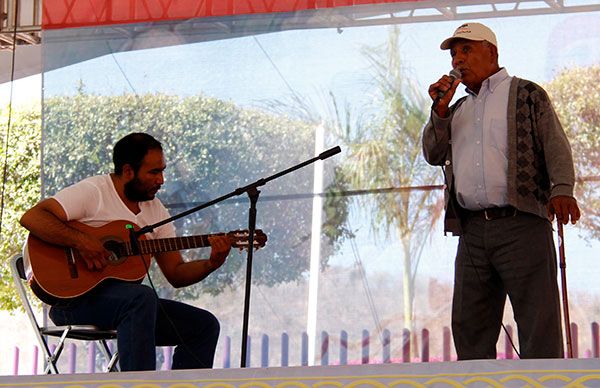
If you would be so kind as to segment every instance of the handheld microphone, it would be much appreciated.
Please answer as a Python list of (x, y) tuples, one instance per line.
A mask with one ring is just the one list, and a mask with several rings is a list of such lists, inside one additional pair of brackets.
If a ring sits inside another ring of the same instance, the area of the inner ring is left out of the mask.
[[(454, 82), (454, 80), (459, 79), (463, 76), (462, 75), (459, 69), (455, 68), (450, 71), (448, 75), (452, 78), (452, 82)], [(444, 95), (449, 91), (438, 91), (438, 94), (433, 103), (433, 107), (435, 108), (439, 102), (440, 99), (444, 97)]]

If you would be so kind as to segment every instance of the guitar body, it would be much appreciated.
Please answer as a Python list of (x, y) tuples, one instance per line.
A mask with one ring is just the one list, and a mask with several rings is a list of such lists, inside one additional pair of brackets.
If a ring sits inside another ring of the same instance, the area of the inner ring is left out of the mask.
[[(133, 249), (130, 241), (129, 230), (125, 227), (131, 223), (136, 231), (140, 229), (136, 225), (128, 221), (118, 220), (99, 227), (93, 227), (74, 221), (68, 222), (67, 225), (84, 233), (94, 236), (99, 239), (111, 254), (107, 260), (108, 264), (101, 270), (90, 271), (76, 249), (50, 244), (30, 234), (28, 238), (24, 255), (31, 267), (30, 288), (39, 299), (51, 305), (62, 299), (75, 298), (88, 292), (104, 280), (113, 279), (131, 282), (139, 282), (145, 277), (152, 256), (157, 253), (204, 247), (210, 246), (210, 236), (227, 236), (232, 248), (249, 249), (248, 231), (240, 230), (216, 234), (153, 239), (146, 239), (143, 235), (138, 238), (137, 249)], [(258, 228), (252, 240), (252, 247), (257, 249), (265, 245), (268, 237)], [(141, 252), (141, 255), (133, 252)]]
[[(62, 299), (80, 296), (91, 290), (104, 280), (115, 279), (132, 282), (139, 282), (146, 276), (146, 268), (150, 265), (151, 255), (145, 253), (142, 260), (139, 255), (129, 256), (122, 254), (116, 246), (129, 241), (129, 233), (125, 225), (133, 223), (125, 221), (117, 221), (111, 222), (101, 227), (92, 227), (73, 220), (67, 224), (73, 228), (97, 237), (103, 242), (105, 247), (112, 253), (107, 265), (100, 271), (90, 271), (77, 251), (73, 249), (50, 244), (30, 234), (28, 238), (26, 252), (31, 266), (32, 276), (30, 283), (31, 288), (38, 298), (47, 303), (52, 304), (56, 301), (51, 297)], [(141, 236), (138, 240), (145, 240), (145, 236)], [(134, 229), (139, 229), (135, 224)]]

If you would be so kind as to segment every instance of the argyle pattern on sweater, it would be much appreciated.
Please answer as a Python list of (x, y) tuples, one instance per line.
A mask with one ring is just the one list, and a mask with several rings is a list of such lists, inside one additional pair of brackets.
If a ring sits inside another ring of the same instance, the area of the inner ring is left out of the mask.
[(516, 110), (516, 126), (517, 156), (516, 163), (517, 167), (516, 182), (516, 189), (519, 196), (524, 197), (533, 197), (537, 201), (543, 204), (547, 203), (550, 195), (550, 183), (545, 162), (544, 151), (536, 129), (537, 115), (544, 113), (542, 112), (536, 112), (534, 101), (539, 97), (540, 89), (532, 82), (527, 81), (524, 85), (520, 85), (517, 91)]

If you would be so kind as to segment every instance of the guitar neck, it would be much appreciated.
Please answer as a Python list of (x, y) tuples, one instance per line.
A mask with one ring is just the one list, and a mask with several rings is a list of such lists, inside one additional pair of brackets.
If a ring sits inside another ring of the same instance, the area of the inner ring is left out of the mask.
[[(212, 236), (223, 235), (223, 233), (218, 234), (212, 234), (180, 237), (166, 238), (147, 240), (138, 240), (140, 254), (151, 254), (188, 249), (200, 248), (210, 246), (208, 238)], [(133, 256), (133, 251), (130, 242), (123, 242), (121, 249), (121, 254), (128, 256)]]

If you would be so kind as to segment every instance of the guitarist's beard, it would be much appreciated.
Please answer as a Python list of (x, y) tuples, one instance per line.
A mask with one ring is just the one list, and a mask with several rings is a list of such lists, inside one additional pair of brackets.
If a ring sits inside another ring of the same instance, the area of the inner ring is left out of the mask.
[(132, 201), (140, 202), (153, 200), (158, 189), (150, 191), (146, 189), (140, 179), (136, 176), (130, 181), (124, 184), (124, 193), (127, 198)]

